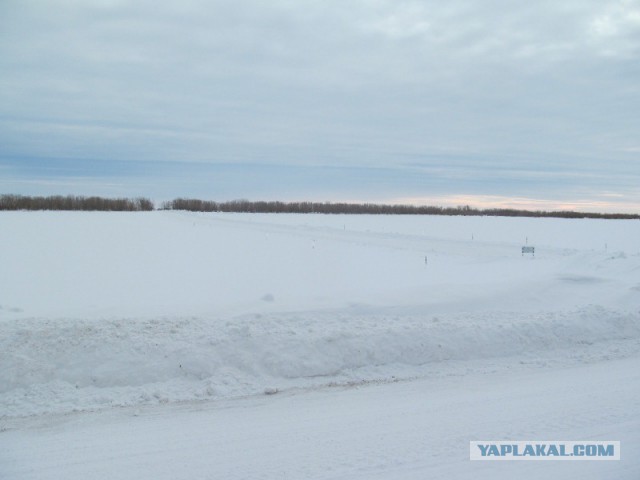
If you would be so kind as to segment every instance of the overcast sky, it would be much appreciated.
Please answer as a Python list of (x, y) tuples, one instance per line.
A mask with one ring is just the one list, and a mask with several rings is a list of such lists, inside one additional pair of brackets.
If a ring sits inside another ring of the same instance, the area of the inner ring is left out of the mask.
[(515, 2), (509, 0), (387, 1), (235, 0), (231, 1), (0, 0), (0, 193), (140, 195), (162, 200), (184, 195), (212, 199), (342, 200), (440, 204), (454, 203), (640, 212), (640, 1), (567, 0)]

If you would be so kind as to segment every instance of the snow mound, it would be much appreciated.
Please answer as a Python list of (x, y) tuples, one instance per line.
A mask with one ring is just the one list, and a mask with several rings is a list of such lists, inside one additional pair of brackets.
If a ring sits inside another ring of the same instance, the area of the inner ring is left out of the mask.
[(391, 310), (367, 312), (350, 309), (333, 311), (241, 316), (232, 318), (138, 318), (91, 320), (69, 319), (28, 319), (0, 323), (0, 414), (7, 417), (97, 409), (118, 406), (201, 400), (335, 384), (384, 380), (420, 375), (424, 366), (532, 354), (538, 359), (547, 351), (593, 349), (606, 342), (640, 339), (640, 314), (619, 312), (590, 305), (577, 311), (530, 313), (489, 312), (442, 316), (412, 315)]

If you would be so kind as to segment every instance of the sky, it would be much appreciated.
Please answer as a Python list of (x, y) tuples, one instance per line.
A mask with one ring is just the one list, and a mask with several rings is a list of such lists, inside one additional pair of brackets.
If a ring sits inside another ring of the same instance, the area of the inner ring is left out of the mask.
[(156, 1), (93, 0), (0, 0), (0, 193), (38, 195), (61, 194), (119, 196), (144, 196), (160, 201), (182, 196), (209, 199), (348, 201), (625, 212), (640, 212), (640, 0), (577, 0), (521, 2), (502, 0), (364, 0), (208, 0)]

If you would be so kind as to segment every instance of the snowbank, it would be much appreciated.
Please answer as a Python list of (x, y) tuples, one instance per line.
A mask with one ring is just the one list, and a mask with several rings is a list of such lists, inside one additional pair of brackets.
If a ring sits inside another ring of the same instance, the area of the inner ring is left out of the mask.
[(520, 362), (528, 353), (532, 358), (544, 359), (547, 352), (562, 350), (565, 355), (586, 358), (591, 354), (599, 354), (603, 343), (630, 341), (637, 345), (640, 335), (640, 315), (613, 311), (593, 306), (574, 311), (531, 314), (499, 312), (438, 317), (361, 311), (357, 310), (239, 317), (230, 319), (179, 318), (102, 320), (36, 319), (0, 323), (0, 401), (2, 415), (16, 416), (120, 406), (217, 398), (323, 385), (396, 379), (424, 374), (427, 367), (446, 370), (449, 362), (511, 357)]

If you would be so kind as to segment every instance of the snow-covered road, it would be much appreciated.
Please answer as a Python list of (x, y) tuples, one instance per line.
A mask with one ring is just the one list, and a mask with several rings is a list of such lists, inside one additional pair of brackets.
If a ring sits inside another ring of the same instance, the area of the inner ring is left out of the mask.
[[(13, 480), (126, 479), (176, 480), (181, 479), (463, 479), (598, 479), (637, 480), (640, 476), (640, 394), (640, 357), (635, 357), (580, 366), (537, 369), (507, 368), (497, 372), (423, 379), (394, 383), (291, 392), (209, 403), (123, 409), (46, 418), (23, 419), (19, 428), (0, 433), (0, 478)], [(622, 459), (614, 462), (473, 462), (469, 460), (469, 440), (562, 440), (567, 438), (586, 440), (621, 440)]]

